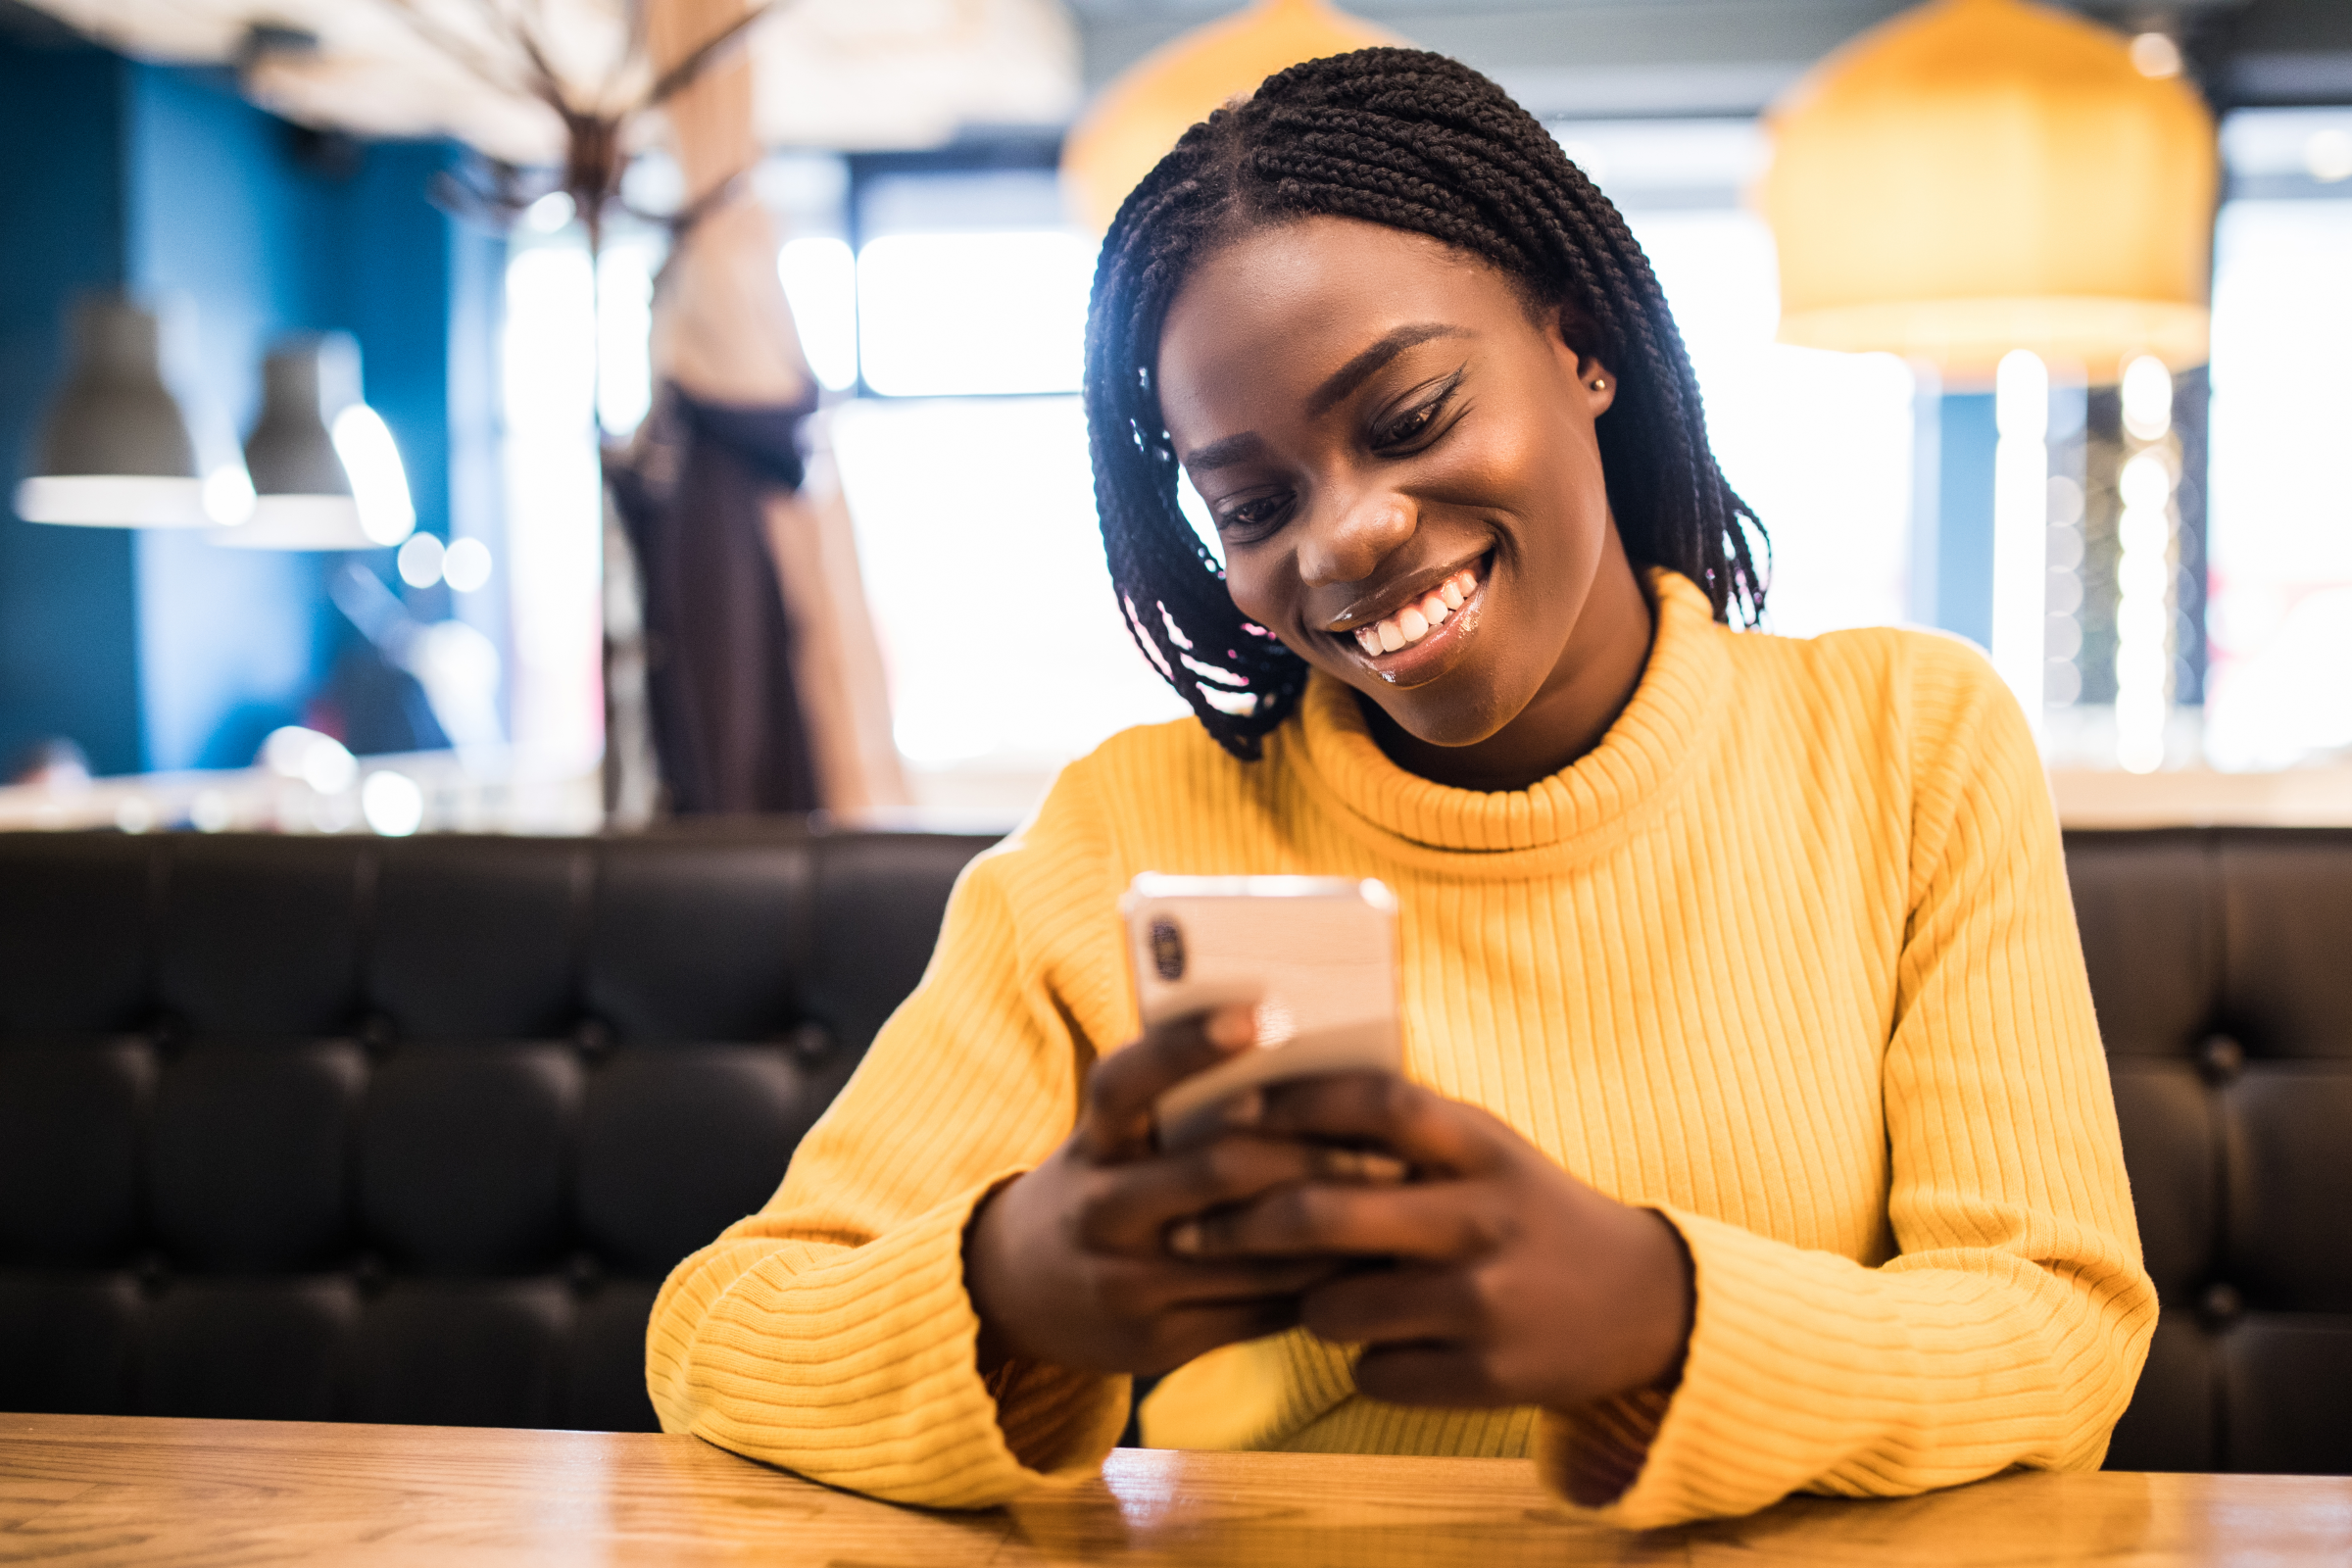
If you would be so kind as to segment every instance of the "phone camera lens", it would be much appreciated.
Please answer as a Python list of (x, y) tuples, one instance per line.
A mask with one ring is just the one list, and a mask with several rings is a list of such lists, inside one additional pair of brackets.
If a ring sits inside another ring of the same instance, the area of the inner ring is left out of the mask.
[(1167, 920), (1152, 921), (1150, 932), (1152, 952), (1155, 970), (1161, 979), (1172, 982), (1182, 978), (1185, 966), (1185, 953), (1181, 934), (1174, 922)]

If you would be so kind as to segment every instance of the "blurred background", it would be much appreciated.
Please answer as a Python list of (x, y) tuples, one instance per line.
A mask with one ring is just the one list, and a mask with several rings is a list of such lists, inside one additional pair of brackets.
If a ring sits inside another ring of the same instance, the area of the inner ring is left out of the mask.
[(1656, 266), (1697, 367), (1719, 458), (1773, 538), (1770, 630), (1798, 635), (1878, 622), (1940, 627), (1984, 645), (2034, 717), (2070, 822), (2352, 821), (2352, 9), (2341, 0), (2211, 0), (2044, 8), (1987, 0), (1357, 0), (1347, 14), (1298, 0), (0, 0), (0, 826), (572, 833), (692, 815), (796, 810), (948, 826), (1009, 825), (1064, 762), (1118, 728), (1186, 712), (1129, 641), (1103, 572), (1076, 390), (1095, 238), (1118, 196), (1191, 117), (1288, 61), (1390, 36), (1454, 55), (1502, 81), (1620, 207)]

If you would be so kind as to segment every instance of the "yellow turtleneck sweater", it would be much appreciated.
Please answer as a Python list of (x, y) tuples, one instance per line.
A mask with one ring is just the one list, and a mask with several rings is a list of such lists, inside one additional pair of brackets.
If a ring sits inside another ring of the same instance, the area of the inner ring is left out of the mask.
[(1504, 1456), (1539, 1451), (1555, 1481), (1589, 1494), (1593, 1453), (1629, 1482), (1603, 1515), (1633, 1526), (1749, 1511), (1798, 1488), (1842, 1494), (1909, 1494), (2020, 1466), (2094, 1468), (2132, 1389), (2155, 1320), (2050, 807), (2026, 724), (1984, 660), (1952, 640), (1878, 629), (1797, 641), (1722, 629), (1691, 583), (1657, 572), (1658, 632), (1638, 691), (1594, 752), (1524, 792), (1461, 792), (1401, 771), (1375, 747), (1351, 692), (1319, 677), (1256, 764), (1232, 760), (1190, 720), (1126, 732), (1066, 769), (1029, 826), (962, 875), (928, 973), (799, 1151), (774, 1200), (674, 1270), (648, 1327), (648, 1385), (664, 1426), (879, 1497), (948, 1507), (994, 1504), (1049, 1478), (1092, 1474), (1124, 1424), (1128, 1381), (1030, 1366), (982, 1381), (959, 1249), (975, 1201), (1064, 1139), (1087, 1063), (1137, 1031), (1114, 906), (1135, 872), (1377, 875), (1399, 896), (1407, 1072), (1505, 1119), (1571, 1172), (1674, 1223), (1694, 1260), (1696, 1319), (1672, 1396), (1581, 1411), (1402, 1409), (1355, 1394), (1347, 1350), (1298, 1331), (1214, 1352), (1170, 1375), (1143, 1407), (1151, 1445)]

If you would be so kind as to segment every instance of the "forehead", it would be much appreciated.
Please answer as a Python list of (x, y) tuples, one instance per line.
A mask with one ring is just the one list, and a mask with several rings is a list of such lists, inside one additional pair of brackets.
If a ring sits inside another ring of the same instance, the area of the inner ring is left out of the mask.
[(1171, 429), (1250, 389), (1277, 394), (1312, 385), (1383, 334), (1407, 323), (1446, 322), (1481, 336), (1512, 327), (1533, 331), (1519, 291), (1502, 272), (1470, 254), (1428, 236), (1350, 219), (1317, 217), (1250, 231), (1215, 248), (1197, 263), (1171, 304), (1161, 327), (1155, 379)]

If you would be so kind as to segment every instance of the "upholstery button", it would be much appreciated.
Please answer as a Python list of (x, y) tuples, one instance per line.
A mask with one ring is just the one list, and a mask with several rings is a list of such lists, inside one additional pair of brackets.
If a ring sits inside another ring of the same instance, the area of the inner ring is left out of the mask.
[(184, 1020), (176, 1015), (166, 1013), (158, 1016), (152, 1023), (149, 1033), (149, 1045), (158, 1054), (167, 1058), (176, 1055), (188, 1041), (189, 1031)]
[(812, 1021), (800, 1024), (785, 1037), (783, 1044), (788, 1054), (806, 1064), (816, 1064), (831, 1055), (835, 1048), (835, 1038), (824, 1025)]
[(357, 1031), (357, 1038), (364, 1049), (370, 1056), (381, 1057), (389, 1054), (398, 1043), (399, 1031), (393, 1019), (382, 1012), (376, 1012), (368, 1015), (361, 1021)]
[(611, 1054), (613, 1046), (613, 1037), (610, 1026), (600, 1019), (590, 1018), (581, 1021), (574, 1029), (572, 1039), (575, 1051), (586, 1061), (592, 1063), (600, 1061)]
[(565, 1272), (569, 1283), (575, 1294), (591, 1294), (603, 1281), (603, 1268), (601, 1262), (593, 1253), (582, 1251), (574, 1253), (568, 1261)]
[(2206, 1289), (2198, 1304), (2198, 1314), (2204, 1325), (2210, 1332), (2221, 1332), (2232, 1326), (2244, 1314), (2244, 1303), (2240, 1293), (2229, 1283), (2215, 1283)]
[(352, 1273), (354, 1284), (362, 1297), (373, 1297), (381, 1293), (389, 1284), (389, 1270), (381, 1257), (373, 1252), (361, 1253), (353, 1264)]
[(145, 1297), (154, 1298), (163, 1294), (169, 1284), (170, 1270), (167, 1259), (159, 1252), (151, 1251), (141, 1255), (134, 1265), (133, 1272), (139, 1290)]
[(2233, 1081), (2243, 1070), (2245, 1054), (2242, 1045), (2233, 1036), (2217, 1032), (2206, 1036), (2197, 1049), (2197, 1063), (2202, 1076), (2211, 1084), (2218, 1086)]

